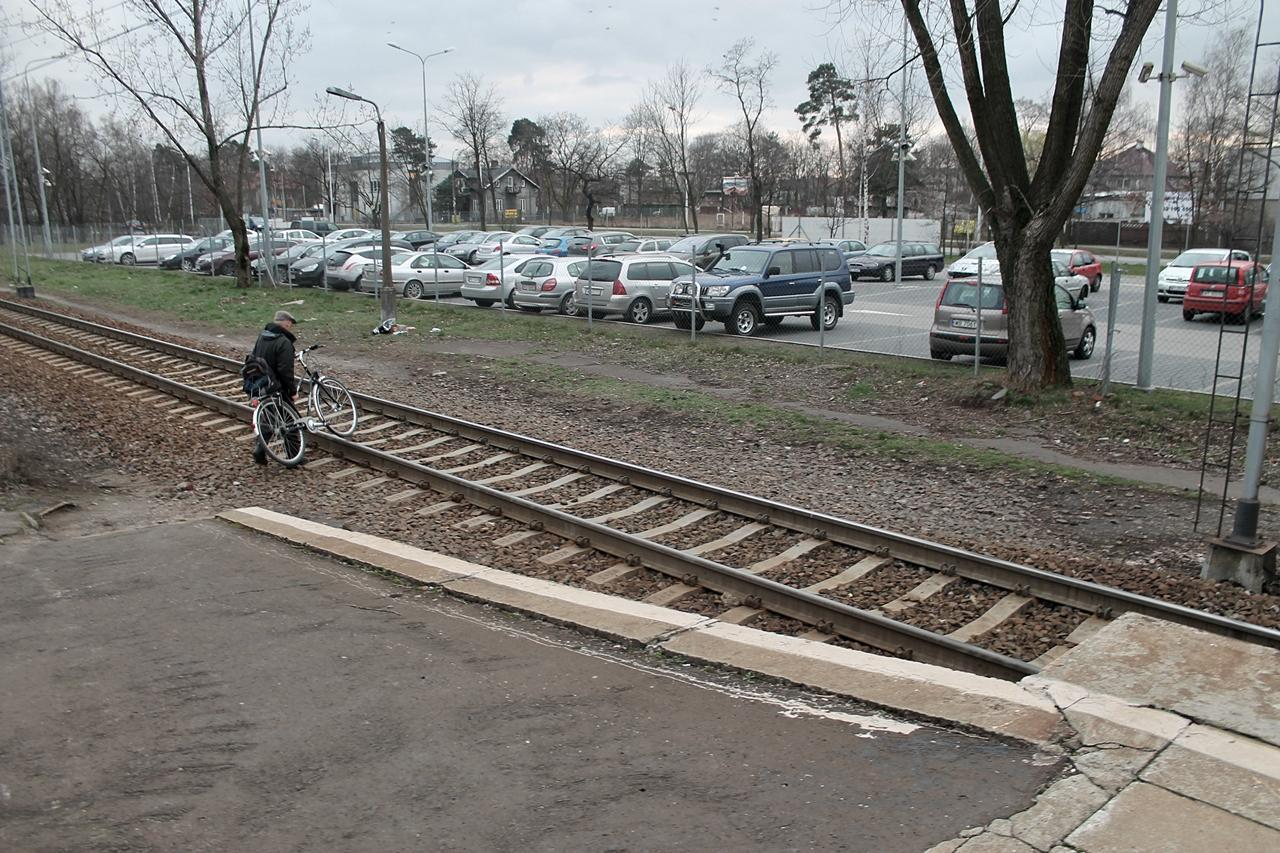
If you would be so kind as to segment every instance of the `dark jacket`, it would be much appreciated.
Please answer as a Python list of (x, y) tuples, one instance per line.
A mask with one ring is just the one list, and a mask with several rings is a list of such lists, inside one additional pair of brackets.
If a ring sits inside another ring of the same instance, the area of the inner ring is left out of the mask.
[(288, 398), (292, 399), (295, 391), (294, 361), (295, 357), (294, 343), (296, 339), (292, 333), (272, 322), (268, 324), (260, 334), (253, 348), (253, 355), (262, 357), (271, 368), (274, 378)]

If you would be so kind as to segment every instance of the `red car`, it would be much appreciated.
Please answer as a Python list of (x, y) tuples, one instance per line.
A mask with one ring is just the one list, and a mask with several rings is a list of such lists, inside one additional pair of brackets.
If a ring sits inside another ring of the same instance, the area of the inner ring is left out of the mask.
[(1193, 268), (1183, 304), (1183, 320), (1193, 321), (1197, 313), (1216, 313), (1222, 315), (1224, 322), (1246, 323), (1255, 315), (1262, 313), (1268, 285), (1266, 269), (1260, 264), (1250, 261), (1235, 261), (1230, 263), (1203, 264)]
[[(1096, 292), (1100, 289), (1103, 277), (1103, 271), (1102, 262), (1090, 252), (1080, 249), (1061, 249), (1051, 251), (1051, 256), (1068, 267), (1073, 274), (1084, 276), (1089, 282), (1089, 288), (1091, 292)], [(1083, 300), (1088, 294), (1082, 292), (1079, 296)]]

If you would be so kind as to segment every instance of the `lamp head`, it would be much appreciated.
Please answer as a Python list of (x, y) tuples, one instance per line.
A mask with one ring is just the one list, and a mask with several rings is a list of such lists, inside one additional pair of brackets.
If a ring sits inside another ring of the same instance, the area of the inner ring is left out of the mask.
[(357, 101), (364, 99), (350, 91), (334, 86), (326, 87), (326, 92), (331, 95)]
[(1142, 67), (1139, 73), (1138, 79), (1140, 83), (1145, 83), (1149, 80), (1154, 69), (1154, 64), (1150, 62), (1145, 62)]
[(1203, 66), (1184, 60), (1181, 64), (1182, 69), (1188, 74), (1198, 77), (1203, 78), (1209, 73), (1208, 69)]

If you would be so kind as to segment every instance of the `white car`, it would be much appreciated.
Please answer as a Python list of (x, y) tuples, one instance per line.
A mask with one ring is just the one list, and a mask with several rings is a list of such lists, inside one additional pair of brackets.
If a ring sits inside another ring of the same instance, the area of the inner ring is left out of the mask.
[(327, 281), (330, 287), (360, 291), (367, 272), (371, 279), (376, 279), (378, 271), (377, 258), (381, 256), (381, 247), (368, 246), (346, 250), (340, 250), (330, 253), (325, 261)]
[(1157, 300), (1163, 303), (1173, 300), (1181, 301), (1185, 295), (1192, 270), (1196, 265), (1234, 261), (1251, 261), (1249, 252), (1216, 248), (1208, 249), (1191, 249), (1183, 252), (1160, 271), (1157, 278)]
[(430, 298), (435, 296), (438, 285), (440, 295), (455, 295), (459, 293), (466, 273), (470, 268), (459, 259), (451, 255), (427, 251), (396, 254), (392, 259), (392, 278), (398, 294), (410, 298)]
[(551, 256), (535, 255), (528, 258), (515, 261), (503, 260), (501, 265), (498, 258), (492, 259), (466, 272), (460, 294), (464, 298), (474, 301), (479, 307), (489, 307), (503, 300), (508, 307), (514, 307), (513, 294), (515, 283), (521, 273), (528, 265), (537, 261), (552, 260)]
[(504, 240), (485, 243), (471, 253), (471, 264), (480, 263), (496, 257), (500, 250), (503, 255), (523, 255), (542, 254), (541, 240), (529, 235), (511, 235)]
[(982, 269), (985, 279), (988, 274), (995, 276), (999, 276), (999, 265), (994, 242), (987, 242), (976, 247), (954, 262), (947, 271), (947, 277), (952, 278), (963, 278), (976, 276), (978, 272), (978, 261), (982, 259)]
[(107, 243), (88, 247), (81, 252), (82, 260), (89, 262), (99, 262), (105, 259), (110, 254), (113, 247), (119, 245), (127, 245), (137, 240), (136, 235), (124, 235), (113, 239), (113, 240)]
[(194, 243), (196, 238), (180, 234), (130, 235), (114, 240), (97, 253), (98, 262), (118, 263), (124, 265), (147, 264), (158, 264), (161, 259), (189, 247)]
[(334, 243), (344, 240), (370, 236), (376, 234), (373, 230), (361, 228), (350, 228), (330, 233), (323, 238), (326, 243)]
[(321, 242), (321, 237), (314, 232), (304, 229), (273, 230), (272, 235), (272, 240), (286, 240), (296, 242)]

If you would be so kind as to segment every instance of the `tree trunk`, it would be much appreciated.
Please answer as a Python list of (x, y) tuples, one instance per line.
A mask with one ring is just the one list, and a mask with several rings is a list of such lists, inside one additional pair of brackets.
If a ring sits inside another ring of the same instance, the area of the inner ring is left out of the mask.
[(481, 170), (481, 160), (478, 148), (473, 151), (476, 177), (476, 185), (473, 191), (477, 203), (480, 220), (480, 230), (486, 230), (485, 202), (484, 197), (483, 178)]
[(1050, 254), (1056, 229), (1043, 227), (1044, 223), (1034, 219), (1027, 226), (1012, 225), (993, 214), (991, 223), (1008, 309), (1008, 373), (1010, 384), (1019, 389), (1032, 391), (1052, 386), (1068, 386), (1071, 380), (1063, 334), (1058, 315)]

